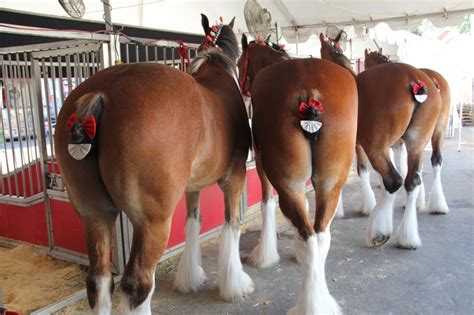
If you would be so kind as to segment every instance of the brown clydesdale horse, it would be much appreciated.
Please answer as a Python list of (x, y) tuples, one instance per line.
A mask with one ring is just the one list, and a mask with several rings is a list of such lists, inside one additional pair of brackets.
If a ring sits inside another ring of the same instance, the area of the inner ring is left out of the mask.
[[(448, 83), (444, 77), (434, 70), (421, 68), (420, 70), (426, 73), (432, 80), (440, 94), (442, 101), (442, 107), (433, 133), (431, 138), (432, 150), (431, 163), (434, 170), (435, 179), (432, 187), (431, 194), (428, 205), (428, 210), (432, 213), (438, 213), (447, 214), (449, 210), (442, 187), (441, 180), (441, 175), (442, 159), (441, 150), (444, 139), (444, 131), (448, 122), (451, 99), (450, 94), (450, 89)], [(369, 52), (366, 48), (365, 53), (365, 60), (364, 64), (366, 69), (370, 68), (379, 64), (391, 63), (391, 60), (386, 56), (382, 54), (382, 48), (377, 51)], [(417, 207), (420, 211), (424, 209), (424, 186), (422, 181), (420, 188), (420, 195), (418, 199)], [(406, 150), (402, 141), (400, 148), (402, 157), (406, 155)], [(401, 169), (406, 162), (401, 160)], [(407, 175), (402, 169), (402, 176)]]
[[(357, 138), (357, 154), (358, 172), (363, 182), (366, 178), (368, 186), (368, 165), (367, 156), (375, 170), (382, 176), (386, 192), (370, 213), (368, 235), (368, 244), (372, 246), (379, 246), (387, 242), (392, 232), (392, 218), (396, 191), (403, 185), (403, 179), (395, 168), (390, 158), (389, 150), (396, 142), (402, 139), (406, 145), (408, 160), (408, 170), (404, 185), (407, 192), (407, 203), (404, 215), (396, 234), (396, 240), (399, 247), (406, 248), (415, 248), (421, 245), (418, 230), (416, 211), (416, 202), (421, 181), (420, 171), (423, 158), (424, 148), (435, 128), (442, 106), (441, 98), (431, 78), (425, 73), (409, 65), (400, 63), (392, 63), (377, 66), (364, 71), (356, 77), (359, 100), (359, 108)], [(348, 59), (320, 34), (321, 55), (345, 68), (353, 74), (353, 70)], [(422, 92), (426, 99), (418, 98), (417, 92)]]
[[(280, 208), (296, 229), (296, 253), (302, 269), (302, 286), (296, 306), (290, 310), (289, 314), (334, 314), (340, 312), (339, 306), (328, 290), (325, 278), (325, 263), (330, 245), (330, 224), (334, 216), (342, 187), (347, 179), (355, 147), (357, 114), (357, 89), (353, 77), (343, 69), (327, 61), (318, 59), (290, 59), (286, 53), (277, 47), (260, 42), (248, 43), (245, 35), (242, 39), (243, 54), (239, 62), (239, 80), (244, 94), (250, 87), (253, 110), (252, 126), (257, 169), (264, 188), (262, 210), (265, 223), (255, 257), (259, 256), (264, 266), (267, 261), (265, 251), (271, 250), (278, 261), (277, 244), (271, 244), (266, 238), (275, 237), (275, 227), (270, 231), (265, 231), (268, 220), (274, 220), (275, 203), (271, 195), (270, 182), (278, 192)], [(305, 203), (305, 186), (311, 178), (316, 194), (316, 210), (314, 223), (310, 222)], [(319, 110), (314, 109), (322, 125), (314, 134), (301, 129), (309, 119), (304, 110), (312, 104)]]
[(198, 235), (200, 226), (199, 197), (201, 189), (217, 182), (223, 191), (225, 200), (225, 223), (221, 238), (219, 258), (220, 272), (220, 295), (230, 301), (254, 290), (252, 280), (243, 270), (239, 257), (239, 203), (245, 180), (246, 169), (245, 165), (250, 143), (250, 131), (242, 98), (235, 78), (235, 61), (238, 56), (238, 43), (232, 30), (233, 22), (211, 29), (207, 17), (203, 16), (202, 22), (206, 35), (204, 43), (208, 50), (202, 52), (192, 61), (190, 75), (165, 65), (144, 63), (118, 65), (101, 71), (76, 88), (67, 99), (58, 117), (55, 141), (58, 160), (67, 185), (70, 200), (83, 220), (90, 264), (87, 280), (87, 291), (90, 306), (95, 314), (111, 313), (111, 294), (114, 288), (109, 266), (111, 238), (115, 220), (120, 210), (125, 212), (133, 224), (134, 232), (131, 254), (121, 281), (121, 290), (126, 314), (151, 314), (150, 302), (155, 286), (154, 273), (158, 262), (167, 245), (173, 212), (181, 196), (185, 193), (187, 208), (187, 243), (185, 252), (179, 266), (175, 286), (180, 291), (194, 291), (206, 278), (200, 264)]

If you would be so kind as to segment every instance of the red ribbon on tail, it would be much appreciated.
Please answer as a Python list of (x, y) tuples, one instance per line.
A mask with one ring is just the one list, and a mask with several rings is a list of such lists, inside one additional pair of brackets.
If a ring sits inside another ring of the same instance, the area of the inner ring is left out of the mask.
[[(96, 129), (97, 127), (95, 117), (91, 114), (81, 123), (83, 131), (86, 133), (90, 140), (93, 140), (96, 134)], [(68, 130), (72, 130), (71, 129), (75, 124), (80, 123), (77, 115), (74, 111), (73, 115), (72, 113), (67, 120), (67, 122), (66, 126)]]

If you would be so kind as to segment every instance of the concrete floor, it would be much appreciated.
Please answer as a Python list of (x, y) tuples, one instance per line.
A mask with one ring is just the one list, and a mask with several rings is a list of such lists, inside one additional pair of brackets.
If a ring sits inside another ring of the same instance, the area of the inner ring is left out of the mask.
[[(419, 228), (423, 246), (416, 250), (403, 250), (396, 248), (392, 239), (381, 249), (368, 248), (365, 244), (368, 218), (355, 215), (360, 199), (358, 177), (351, 176), (343, 194), (346, 217), (332, 222), (332, 242), (326, 265), (327, 280), (330, 292), (337, 300), (346, 314), (474, 314), (474, 128), (464, 128), (464, 142), (461, 153), (457, 152), (457, 138), (446, 141), (444, 151), (443, 186), (451, 212), (446, 215), (419, 214)], [(252, 277), (256, 286), (255, 292), (241, 301), (229, 304), (218, 297), (217, 244), (211, 244), (203, 248), (203, 266), (208, 277), (207, 283), (197, 293), (182, 295), (174, 292), (171, 288), (177, 263), (166, 273), (157, 278), (157, 290), (152, 303), (154, 311), (165, 314), (283, 314), (295, 304), (300, 286), (300, 269), (293, 257), (292, 232), (287, 223), (279, 225), (279, 250), (282, 260), (271, 268), (257, 269), (244, 264), (245, 271)], [(257, 222), (241, 235), (241, 254), (243, 261), (257, 242), (260, 224)], [(423, 173), (428, 199), (433, 177), (429, 159), (432, 151), (428, 149), (425, 153), (425, 169)], [(395, 210), (394, 228), (397, 227), (402, 215), (402, 193), (399, 192)], [(309, 193), (310, 205), (314, 207), (314, 195)], [(376, 183), (375, 176), (371, 176), (374, 188)]]

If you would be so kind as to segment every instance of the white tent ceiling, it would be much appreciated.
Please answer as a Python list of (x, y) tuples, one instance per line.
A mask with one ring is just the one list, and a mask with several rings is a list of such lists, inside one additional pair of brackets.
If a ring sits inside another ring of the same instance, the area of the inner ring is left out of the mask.
[[(422, 18), (429, 18), (436, 26), (452, 25), (456, 24), (468, 13), (474, 13), (474, 1), (444, 0), (380, 0), (376, 1), (344, 0), (335, 1), (331, 0), (258, 0), (261, 6), (268, 9), (272, 16), (272, 22), (278, 22), (287, 41), (296, 42), (296, 29), (298, 29), (298, 41), (303, 42), (312, 34), (323, 30), (327, 24), (334, 24), (340, 26), (351, 25), (364, 26), (373, 26), (383, 20), (394, 29), (410, 28), (419, 23)], [(239, 32), (247, 32), (243, 11), (246, 0), (211, 0), (205, 1), (189, 0), (109, 0), (112, 7), (112, 19), (116, 23), (140, 26), (150, 28), (200, 34), (202, 32), (199, 13), (206, 13), (212, 22), (222, 16), (227, 21), (236, 15), (236, 25), (235, 30)], [(12, 9), (50, 15), (67, 16), (56, 0), (0, 0), (2, 8)], [(87, 9), (83, 19), (99, 21), (103, 20), (103, 4), (98, 0), (84, 0)]]

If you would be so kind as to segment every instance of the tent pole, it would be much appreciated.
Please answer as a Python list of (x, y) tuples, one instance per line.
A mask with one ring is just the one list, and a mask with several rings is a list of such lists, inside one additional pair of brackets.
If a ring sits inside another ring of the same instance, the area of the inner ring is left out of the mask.
[(459, 124), (458, 142), (458, 152), (461, 152), (461, 146), (462, 130), (463, 126), (462, 122), (463, 106), (463, 102), (460, 103), (459, 121), (460, 126)]
[(298, 56), (299, 52), (299, 37), (298, 28), (295, 28), (296, 42), (296, 53)]
[(111, 14), (112, 8), (110, 4), (110, 0), (102, 0), (103, 4), (104, 13), (105, 27), (109, 34), (110, 40), (109, 51), (109, 55), (111, 59), (110, 62), (111, 65), (121, 63), (120, 50), (120, 46), (119, 35), (115, 31), (112, 21), (112, 17)]

